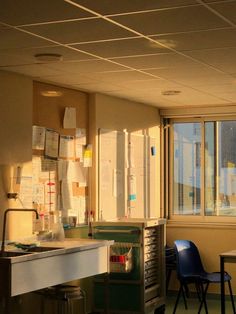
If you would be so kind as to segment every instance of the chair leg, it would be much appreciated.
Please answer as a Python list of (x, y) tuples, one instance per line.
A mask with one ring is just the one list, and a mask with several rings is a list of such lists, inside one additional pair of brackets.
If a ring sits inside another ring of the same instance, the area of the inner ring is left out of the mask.
[(209, 282), (207, 282), (205, 290), (204, 287), (203, 283), (200, 283), (200, 285), (202, 297), (198, 312), (198, 314), (200, 314), (203, 304), (204, 304), (206, 314), (208, 314), (208, 310), (206, 300), (206, 296), (209, 285)]
[(180, 286), (177, 297), (174, 308), (173, 313), (174, 314), (176, 313), (176, 311), (179, 301), (181, 293), (183, 294), (184, 301), (185, 305), (185, 309), (187, 309), (187, 305), (184, 292), (183, 287), (183, 286), (181, 283)]
[(233, 295), (232, 290), (231, 283), (229, 280), (228, 283), (230, 294), (231, 301), (232, 305), (233, 311), (234, 314), (236, 313), (235, 308), (234, 298)]
[(196, 282), (195, 285), (196, 290), (199, 302), (201, 302), (201, 288), (199, 284), (199, 283)]
[(182, 290), (183, 298), (186, 311), (188, 309), (187, 304), (186, 298), (185, 295), (185, 287), (182, 287)]
[(166, 272), (166, 293), (167, 295), (170, 280), (172, 271), (171, 269), (167, 269)]

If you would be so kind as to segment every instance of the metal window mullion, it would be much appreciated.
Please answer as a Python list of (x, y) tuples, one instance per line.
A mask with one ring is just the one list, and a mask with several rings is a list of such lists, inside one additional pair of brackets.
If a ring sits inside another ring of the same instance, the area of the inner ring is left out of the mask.
[(170, 146), (169, 148), (170, 143), (169, 136), (170, 135), (169, 130), (169, 124), (165, 124), (162, 130), (162, 157), (163, 167), (160, 167), (163, 169), (162, 176), (163, 180), (164, 178), (164, 186), (161, 185), (162, 194), (163, 196), (162, 203), (162, 207), (164, 210), (164, 217), (168, 219), (170, 215), (169, 211), (171, 207), (170, 204), (170, 195), (171, 197), (170, 190), (170, 180), (171, 178), (169, 174), (170, 164), (170, 159), (169, 154)]
[(216, 169), (216, 178), (215, 182), (216, 186), (215, 185), (216, 195), (216, 216), (219, 216), (220, 214), (220, 209), (219, 186), (219, 150), (219, 124), (217, 121), (215, 124), (215, 158), (214, 162)]
[(205, 125), (204, 121), (201, 121), (201, 164), (201, 181), (200, 196), (201, 202), (200, 200), (201, 208), (201, 216), (204, 217), (205, 215)]
[(168, 205), (168, 214), (171, 218), (172, 215), (174, 215), (174, 204), (173, 189), (174, 183), (173, 185), (174, 177), (174, 157), (173, 153), (174, 151), (173, 147), (174, 143), (174, 136), (173, 125), (171, 122), (171, 126), (169, 130), (168, 131), (168, 135), (166, 135), (168, 138), (169, 139), (168, 144), (168, 151), (170, 158), (168, 161), (169, 172), (167, 177), (169, 181), (168, 190), (169, 193), (167, 201)]

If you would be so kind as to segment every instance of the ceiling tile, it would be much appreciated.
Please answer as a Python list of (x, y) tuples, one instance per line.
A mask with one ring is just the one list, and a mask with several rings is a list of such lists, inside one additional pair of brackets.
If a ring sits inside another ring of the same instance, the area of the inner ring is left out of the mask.
[(33, 47), (50, 45), (50, 42), (46, 40), (42, 39), (14, 29), (1, 29), (0, 27), (0, 39), (1, 37), (0, 44), (0, 49), (19, 48)]
[[(43, 63), (41, 62), (37, 62), (36, 58), (35, 57), (36, 54), (42, 54), (46, 53), (51, 54), (58, 54), (62, 55), (63, 59), (63, 61), (70, 61), (74, 60), (78, 61), (83, 60), (94, 59), (94, 58), (84, 53), (73, 50), (72, 49), (61, 46), (46, 46), (42, 47), (35, 48), (15, 49), (6, 49), (0, 50), (0, 66), (17, 65), (30, 64), (39, 63)], [(43, 62), (46, 63), (48, 62)]]
[(223, 104), (227, 102), (226, 100), (204, 93), (197, 91), (194, 90), (190, 88), (183, 88), (180, 94), (171, 96), (166, 96), (164, 97), (168, 99), (171, 97), (172, 100), (178, 102), (180, 102), (185, 105), (203, 105), (210, 104)]
[(104, 81), (119, 85), (120, 82), (127, 82), (133, 80), (143, 80), (152, 78), (152, 76), (137, 71), (127, 70), (126, 71), (122, 71), (98, 73), (87, 74), (87, 76), (95, 79)]
[(118, 71), (125, 70), (125, 68), (123, 67), (107, 61), (101, 60), (89, 60), (91, 61), (68, 62), (64, 62), (55, 64), (55, 63), (48, 65), (49, 68), (62, 71), (64, 72), (77, 74), (80, 73), (91, 73), (110, 71)]
[(196, 0), (150, 0), (146, 1), (140, 0), (134, 0), (130, 1), (124, 0), (101, 0), (97, 1), (91, 0), (74, 0), (74, 2), (79, 4), (99, 13), (104, 15), (111, 14), (123, 13), (148, 10), (168, 8), (173, 7), (189, 5), (196, 4)]
[(0, 21), (12, 25), (20, 25), (27, 24), (48, 22), (62, 20), (83, 18), (85, 17), (92, 16), (92, 14), (78, 8), (69, 4), (63, 0), (42, 0), (38, 1), (20, 0), (1, 0)]
[(183, 31), (191, 31), (202, 30), (212, 28), (217, 28), (226, 27), (230, 25), (204, 7), (199, 5), (200, 6), (196, 6), (184, 7), (175, 9), (155, 11), (156, 12), (143, 13), (131, 14), (111, 17), (116, 21), (129, 27), (141, 33), (148, 35), (172, 33)]
[(130, 37), (134, 36), (133, 34), (126, 30), (119, 27), (100, 18), (95, 19), (83, 20), (69, 22), (50, 24), (31, 26), (25, 27), (26, 30), (62, 43), (74, 43), (85, 42), (110, 39)]
[(161, 92), (169, 90), (182, 90), (183, 86), (183, 85), (163, 79), (151, 79), (147, 80), (134, 80), (122, 82), (119, 83), (119, 86), (124, 87), (135, 90), (137, 92), (145, 92), (145, 91), (153, 93), (154, 92), (158, 92), (161, 96)]
[(53, 82), (65, 85), (69, 85), (84, 84), (92, 83), (96, 80), (91, 79), (93, 78), (88, 78), (87, 76), (79, 74), (71, 74), (63, 73), (63, 75), (60, 74), (55, 76), (47, 76), (47, 80), (49, 80)]
[[(42, 0), (38, 1), (20, 0), (2, 0), (0, 7), (0, 70), (6, 70), (23, 74), (38, 80), (89, 92), (98, 92), (132, 100), (162, 108), (231, 104), (236, 102), (236, 63), (235, 59), (236, 51), (236, 28), (232, 27), (232, 23), (227, 23), (227, 19), (235, 21), (235, 1), (204, 0), (207, 4), (227, 18), (223, 19), (208, 8), (202, 1), (196, 0), (118, 0), (75, 0), (74, 5), (62, 0)], [(38, 53), (57, 53), (63, 56), (63, 62), (47, 63), (37, 63), (33, 56)], [(180, 90), (181, 94), (169, 97), (161, 95), (164, 90)], [(123, 27), (114, 24), (111, 20), (124, 23)], [(108, 16), (97, 16), (95, 12), (88, 12), (89, 9)], [(76, 3), (86, 7), (83, 9), (76, 7)]]
[(150, 55), (142, 56), (138, 56), (123, 58), (114, 58), (113, 60), (121, 64), (126, 65), (132, 67), (136, 69), (159, 68), (168, 68), (172, 67), (173, 68), (187, 66), (196, 66), (199, 64), (187, 57), (185, 57), (181, 55), (173, 53), (167, 53), (165, 54)]
[(230, 102), (232, 102), (236, 103), (236, 92), (232, 93), (222, 93), (218, 94), (218, 96)]
[(134, 101), (139, 102), (146, 104), (157, 106), (158, 108), (162, 106), (166, 107), (167, 105), (172, 106), (181, 106), (180, 102), (178, 102), (174, 101), (170, 96), (167, 100), (161, 95), (159, 91), (155, 90), (146, 92), (144, 91), (136, 91), (128, 89), (124, 89), (126, 90), (117, 91), (108, 94), (114, 94), (112, 95), (120, 97), (124, 96)]
[(170, 50), (158, 44), (156, 44), (144, 38), (126, 38), (126, 39), (98, 42), (94, 43), (82, 44), (74, 45), (74, 47), (90, 53), (98, 55), (107, 58), (135, 55), (139, 55), (160, 53), (169, 51)]
[(120, 90), (120, 87), (112, 84), (109, 84), (101, 82), (92, 82), (94, 83), (81, 84), (77, 84), (72, 86), (79, 88), (84, 91), (102, 92), (105, 93), (107, 92)]
[(209, 93), (211, 94), (215, 94), (230, 93), (235, 93), (236, 91), (236, 79), (230, 84), (225, 84), (207, 85), (209, 84), (200, 85), (199, 84), (198, 89)]
[(218, 84), (231, 83), (233, 78), (229, 75), (224, 74), (217, 72), (213, 70), (202, 67), (186, 67), (181, 70), (173, 71), (173, 69), (172, 68), (168, 69), (169, 68), (163, 69), (153, 69), (145, 70), (145, 72), (151, 73), (151, 74), (171, 80), (177, 83), (187, 85), (185, 86), (190, 86), (194, 87), (201, 86), (204, 84)]
[(23, 74), (34, 78), (43, 78), (49, 76), (53, 76), (60, 74), (60, 72), (59, 71), (55, 69), (51, 69), (44, 65), (36, 64), (32, 65), (28, 65), (11, 67), (12, 66), (6, 67), (1, 67), (0, 69), (3, 70), (10, 71)]
[(211, 7), (228, 19), (234, 23), (236, 23), (236, 2), (235, 0), (233, 1), (223, 1), (219, 3), (214, 3), (210, 4)]
[(192, 51), (184, 52), (187, 54), (192, 57), (196, 59), (204, 62), (221, 70), (227, 73), (236, 73), (236, 61), (235, 57), (236, 51), (236, 47), (234, 48), (228, 48), (218, 49), (206, 50)]
[(172, 48), (178, 51), (193, 50), (205, 49), (212, 48), (236, 46), (236, 29), (219, 29), (217, 30), (212, 30), (196, 32), (181, 33), (158, 36), (152, 36), (152, 38), (163, 44), (168, 47)]

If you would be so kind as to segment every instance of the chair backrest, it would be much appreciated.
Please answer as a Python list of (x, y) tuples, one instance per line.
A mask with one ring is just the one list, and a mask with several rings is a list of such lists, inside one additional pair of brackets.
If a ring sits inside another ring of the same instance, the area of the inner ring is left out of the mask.
[(177, 266), (177, 273), (178, 277), (180, 280), (188, 277), (195, 276), (205, 273), (205, 271), (202, 264), (200, 255), (198, 249), (194, 243), (188, 240), (177, 240), (175, 241), (174, 242), (174, 246), (176, 254)]

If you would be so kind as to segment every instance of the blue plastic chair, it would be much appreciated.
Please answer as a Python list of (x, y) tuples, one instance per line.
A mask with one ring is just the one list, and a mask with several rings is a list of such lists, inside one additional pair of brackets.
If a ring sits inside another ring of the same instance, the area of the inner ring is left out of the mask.
[[(184, 300), (185, 304), (185, 308), (187, 309), (187, 305), (184, 292), (184, 286), (191, 284), (195, 284), (198, 294), (200, 300), (200, 304), (198, 312), (199, 314), (204, 304), (205, 312), (208, 313), (207, 305), (206, 300), (206, 296), (208, 289), (210, 283), (216, 283), (220, 284), (220, 272), (214, 272), (210, 273), (206, 272), (202, 264), (201, 258), (198, 249), (194, 243), (188, 240), (175, 240), (174, 243), (174, 248), (176, 253), (177, 269), (177, 276), (180, 283), (180, 287), (178, 293), (173, 313), (174, 314), (176, 311), (181, 294), (183, 295)], [(224, 281), (228, 283), (233, 310), (233, 313), (236, 313), (230, 280), (231, 280), (231, 276), (225, 272)]]

